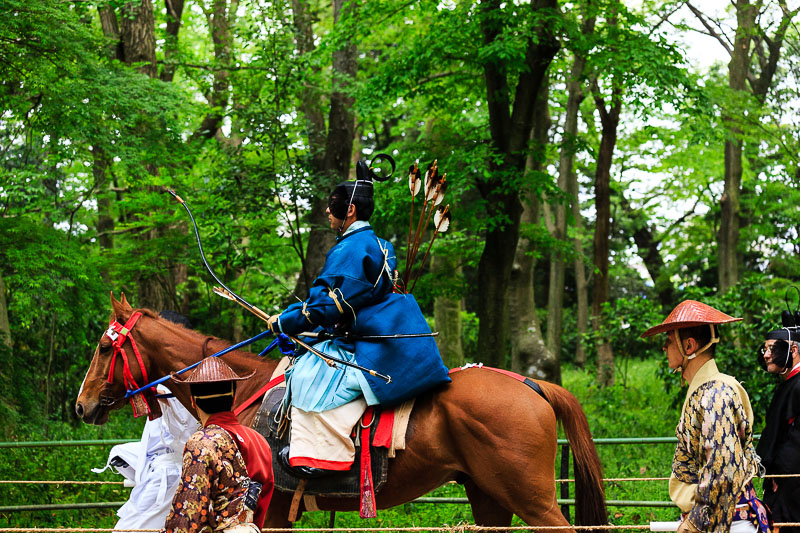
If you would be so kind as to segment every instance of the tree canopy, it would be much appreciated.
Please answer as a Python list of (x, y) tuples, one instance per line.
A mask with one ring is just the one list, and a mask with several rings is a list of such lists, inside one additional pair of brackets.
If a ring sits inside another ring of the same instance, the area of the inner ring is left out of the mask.
[[(746, 320), (726, 329), (718, 356), (725, 371), (750, 373), (750, 396), (763, 408), (770, 378), (758, 369), (755, 355), (765, 332), (778, 326), (787, 291), (800, 275), (800, 166), (798, 5), (784, 1), (742, 0), (723, 9), (686, 2), (623, 2), (616, 0), (443, 1), (119, 0), (92, 2), (2, 0), (4, 23), (0, 27), (0, 351), (0, 416), (8, 433), (24, 412), (51, 419), (73, 420), (72, 405), (94, 347), (105, 328), (109, 292), (125, 293), (134, 306), (179, 311), (201, 331), (237, 341), (263, 330), (260, 320), (212, 293), (212, 282), (201, 264), (187, 215), (166, 191), (173, 188), (194, 210), (209, 261), (227, 284), (271, 314), (304, 296), (333, 240), (324, 215), (332, 185), (355, 174), (355, 162), (388, 152), (399, 164), (393, 180), (375, 185), (376, 209), (371, 221), (377, 233), (393, 242), (403, 273), (409, 235), (421, 208), (419, 196), (412, 216), (407, 170), (416, 162), (422, 170), (435, 160), (447, 181), (445, 201), (454, 219), (449, 230), (436, 238), (413, 292), (433, 326), (441, 331), (442, 355), (450, 366), (472, 360), (558, 381), (561, 363), (592, 368), (601, 384), (611, 384), (628, 358), (661, 358), (660, 343), (637, 338), (684, 298), (699, 299)], [(433, 231), (423, 232), (423, 256)], [(790, 291), (791, 310), (800, 305)]]

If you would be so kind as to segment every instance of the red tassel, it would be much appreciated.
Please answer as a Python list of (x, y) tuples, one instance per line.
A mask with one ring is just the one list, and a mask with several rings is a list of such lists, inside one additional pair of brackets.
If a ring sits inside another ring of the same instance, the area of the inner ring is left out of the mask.
[(370, 444), (370, 427), (368, 426), (363, 428), (361, 442), (361, 455), (360, 514), (360, 518), (373, 518), (377, 517), (373, 483), (373, 479), (371, 469)]

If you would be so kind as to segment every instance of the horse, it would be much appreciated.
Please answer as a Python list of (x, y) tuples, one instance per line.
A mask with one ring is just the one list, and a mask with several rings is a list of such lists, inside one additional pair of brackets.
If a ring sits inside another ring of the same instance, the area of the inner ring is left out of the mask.
[[(376, 508), (383, 509), (409, 502), (452, 480), (463, 484), (477, 525), (509, 527), (514, 513), (530, 526), (564, 526), (564, 531), (572, 530), (557, 504), (555, 470), (557, 447), (557, 423), (561, 422), (574, 455), (576, 520), (580, 525), (605, 525), (607, 521), (601, 466), (584, 413), (575, 396), (558, 385), (536, 380), (543, 394), (504, 374), (473, 367), (452, 373), (452, 382), (416, 397), (406, 436), (406, 448), (390, 460), (386, 484), (376, 495)], [(145, 380), (129, 345), (131, 336), (138, 347), (141, 363), (149, 379), (161, 377), (195, 363), (208, 354), (231, 345), (161, 318), (149, 309), (133, 309), (123, 295), (120, 302), (111, 295), (112, 319), (124, 325), (134, 312), (142, 313), (123, 345), (131, 359), (130, 374), (140, 386)], [(109, 412), (125, 405), (126, 388), (123, 382), (123, 364), (117, 364), (109, 377), (113, 351), (112, 340), (104, 333), (98, 344), (76, 400), (76, 414), (86, 423), (101, 425), (108, 420)], [(237, 373), (257, 371), (254, 377), (238, 384), (234, 405), (241, 404), (269, 380), (279, 361), (236, 350), (222, 356)], [(264, 528), (287, 528), (292, 494), (275, 491)], [(359, 510), (358, 498), (317, 497), (319, 510), (344, 511)], [(165, 384), (193, 414), (187, 386), (169, 380)], [(260, 402), (256, 402), (238, 415), (242, 424), (251, 426)]]

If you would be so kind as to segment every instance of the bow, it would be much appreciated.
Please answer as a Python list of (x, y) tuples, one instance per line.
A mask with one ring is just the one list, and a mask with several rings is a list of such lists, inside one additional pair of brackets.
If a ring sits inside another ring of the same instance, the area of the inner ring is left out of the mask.
[[(225, 285), (217, 276), (207, 261), (203, 249), (199, 232), (198, 226), (192, 213), (185, 201), (172, 189), (167, 190), (184, 208), (189, 215), (193, 225), (196, 238), (202, 260), (207, 270), (213, 278), (221, 287), (214, 287), (214, 292), (219, 295), (236, 302), (240, 305), (265, 322), (269, 321), (270, 316), (262, 310), (248, 302)], [(357, 369), (384, 380), (388, 383), (392, 382), (391, 376), (381, 374), (375, 371), (347, 361), (326, 354), (310, 346), (293, 336), (289, 336), (290, 339), (299, 345), (325, 360), (329, 365), (333, 366), (337, 363)]]

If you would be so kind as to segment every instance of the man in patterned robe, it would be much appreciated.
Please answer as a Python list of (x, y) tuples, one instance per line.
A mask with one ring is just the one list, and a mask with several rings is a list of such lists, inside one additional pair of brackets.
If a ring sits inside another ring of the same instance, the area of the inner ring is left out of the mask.
[(172, 380), (190, 385), (192, 403), (203, 427), (193, 434), (185, 446), (180, 484), (172, 500), (172, 506), (166, 520), (165, 533), (259, 533), (262, 528), (274, 486), (270, 448), (263, 436), (250, 428), (240, 425), (232, 411), (236, 382), (251, 377), (254, 373), (239, 377), (220, 357), (210, 357), (203, 360), (187, 378), (172, 373)]
[(756, 498), (751, 480), (758, 472), (760, 464), (752, 443), (753, 415), (748, 395), (735, 378), (719, 372), (714, 359), (715, 344), (719, 342), (718, 325), (742, 320), (730, 316), (697, 301), (687, 300), (678, 305), (661, 324), (648, 329), (641, 337), (647, 337), (660, 333), (668, 333), (663, 347), (670, 368), (680, 373), (689, 386), (676, 432), (678, 440), (674, 456), (669, 486), (671, 499), (684, 512), (678, 532), (768, 532), (770, 525), (765, 506)]

